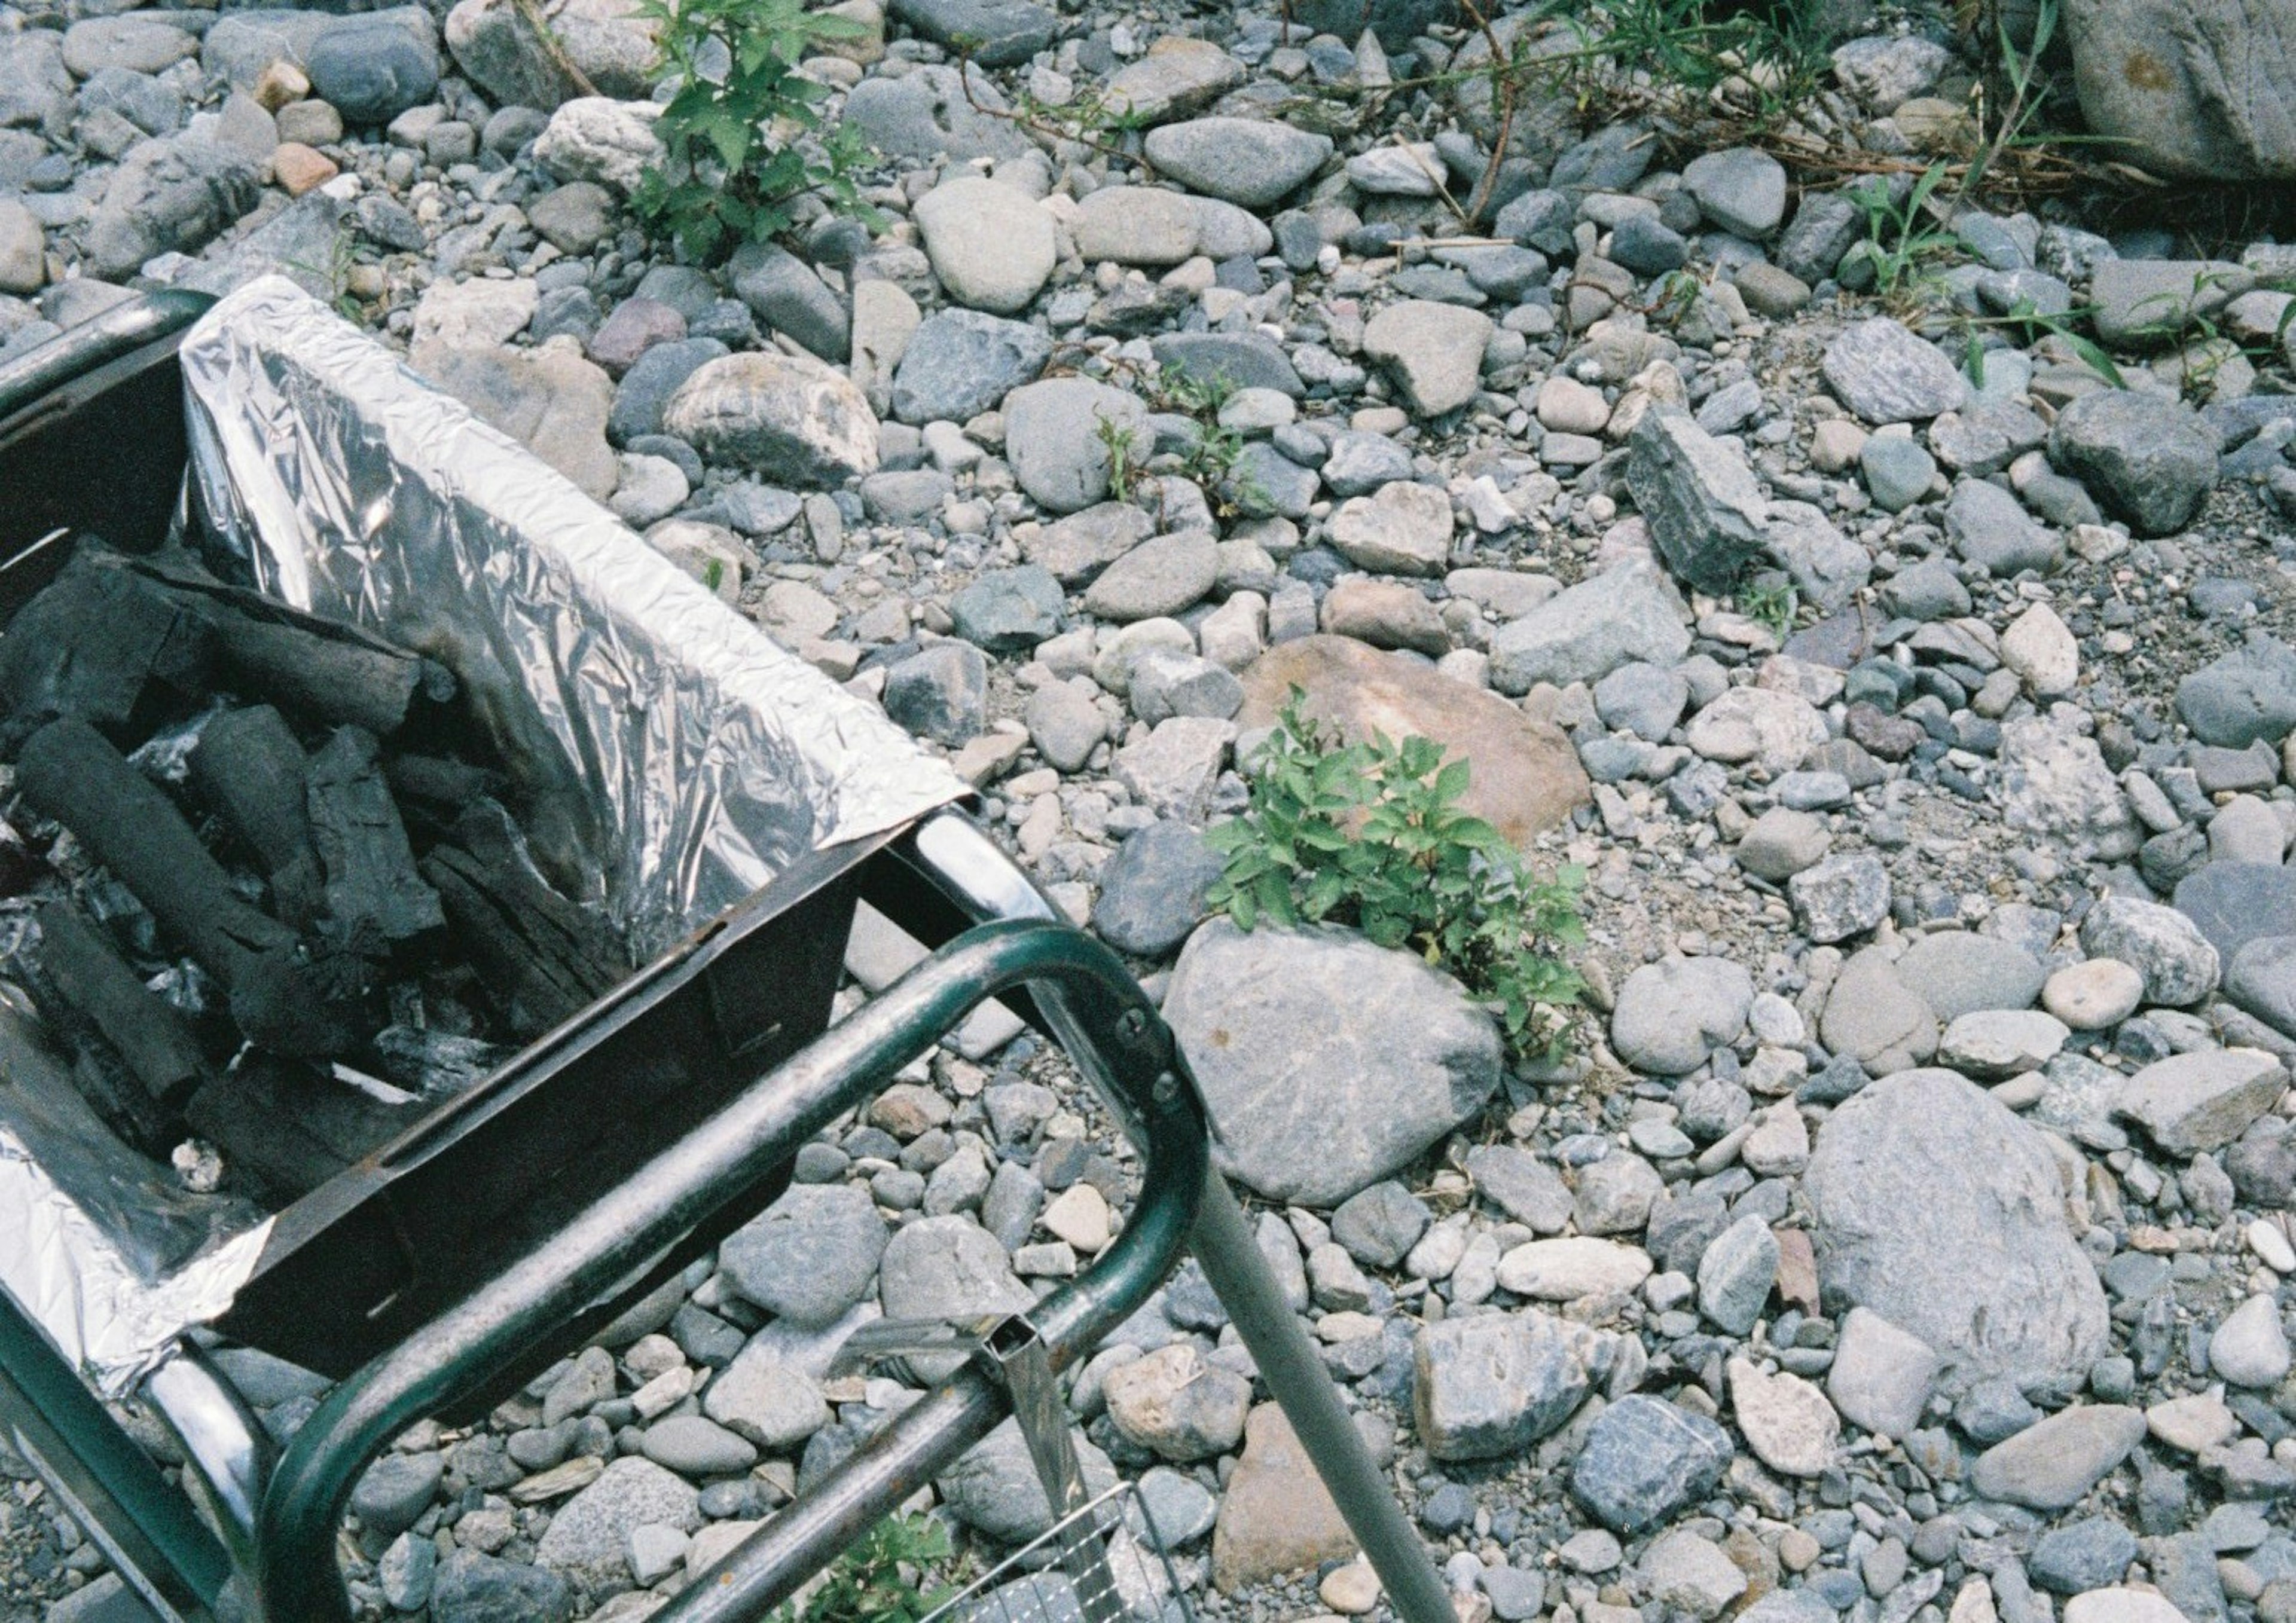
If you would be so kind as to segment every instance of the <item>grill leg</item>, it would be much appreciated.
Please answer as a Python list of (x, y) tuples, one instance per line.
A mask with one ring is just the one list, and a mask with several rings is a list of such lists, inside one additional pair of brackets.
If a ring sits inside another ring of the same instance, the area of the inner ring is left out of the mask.
[[(1456, 1623), (1442, 1580), (1356, 1430), (1318, 1355), (1259, 1251), (1235, 1199), (1216, 1169), (1207, 1168), (1190, 1246), (1337, 1506), (1382, 1581), (1402, 1623)], [(1051, 903), (976, 825), (958, 813), (943, 813), (918, 826), (908, 856), (964, 911), (974, 918), (1059, 918)], [(1047, 994), (1038, 1003), (1048, 1022), (1065, 1030), (1069, 1022), (1057, 996)], [(1089, 1053), (1089, 1046), (1070, 1042), (1071, 1053)]]

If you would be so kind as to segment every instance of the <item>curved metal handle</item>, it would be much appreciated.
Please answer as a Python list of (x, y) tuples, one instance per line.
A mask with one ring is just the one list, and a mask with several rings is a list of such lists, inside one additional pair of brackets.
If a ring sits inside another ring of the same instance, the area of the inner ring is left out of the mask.
[[(984, 1000), (1019, 985), (1045, 984), (1062, 990), (1100, 1068), (1145, 1127), (1144, 1190), (1121, 1235), (1086, 1273), (1046, 1297), (1031, 1316), (1060, 1365), (1131, 1314), (1172, 1268), (1185, 1246), (1209, 1161), (1204, 1113), (1165, 1028), (1111, 951), (1072, 927), (1033, 922), (982, 925), (949, 943), (877, 997), (757, 1082), (581, 1213), (526, 1258), (339, 1386), (298, 1433), (266, 1490), (257, 1538), (258, 1606), (268, 1623), (348, 1623), (352, 1612), (333, 1554), (334, 1536), (356, 1477), (390, 1439), (424, 1414), (455, 1401), (497, 1365), (530, 1349), (594, 1298), (790, 1155), (842, 1111), (873, 1094)], [(948, 1434), (978, 1427), (974, 1439), (1002, 1417), (1000, 1393), (973, 1404)], [(939, 1413), (947, 1386), (908, 1412)]]
[(217, 302), (211, 295), (184, 288), (148, 292), (110, 307), (0, 366), (0, 424), (58, 387), (136, 349), (188, 327)]

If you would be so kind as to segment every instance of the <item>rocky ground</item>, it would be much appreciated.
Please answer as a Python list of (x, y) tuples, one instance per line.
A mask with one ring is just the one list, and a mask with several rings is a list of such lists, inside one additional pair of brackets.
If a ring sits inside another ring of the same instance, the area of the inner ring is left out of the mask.
[[(1572, 82), (1499, 116), (1472, 66), (1486, 43), (1431, 6), (1157, 7), (1054, 14), (1006, 0), (845, 0), (862, 33), (808, 69), (878, 152), (875, 228), (833, 217), (704, 273), (634, 228), (622, 199), (651, 161), (651, 36), (610, 0), (548, 6), (588, 97), (498, 0), (379, 12), (140, 11), (0, 7), (0, 359), (150, 283), (217, 288), (282, 269), (353, 312), (805, 657), (955, 758), (998, 830), (1062, 904), (1134, 958), (1190, 1049), (1260, 1239), (1454, 1587), (1461, 1617), (1589, 1623), (1750, 1613), (1760, 1623), (2286, 1623), (2296, 1619), (2296, 1385), (2290, 1384), (2296, 1043), (2296, 650), (2288, 646), (2296, 419), (2281, 341), (2296, 250), (2102, 236), (2028, 215), (1962, 215), (1957, 250), (1884, 299), (1844, 257), (1868, 232), (1858, 205), (1750, 147), (1701, 151)], [(893, 1381), (826, 1379), (832, 1347), (865, 1319), (1013, 1308), (1105, 1246), (1130, 1192), (1132, 1158), (1054, 1057), (991, 1017), (800, 1160), (799, 1188), (605, 1338), (466, 1431), (417, 1427), (366, 1477), (344, 1547), (367, 1616), (637, 1619), (907, 1400)], [(1474, 760), (1477, 802), (1542, 866), (1587, 869), (1588, 1008), (1565, 1063), (1510, 1069), (1488, 1019), (1437, 971), (1338, 933), (1286, 936), (1204, 921), (1205, 825), (1243, 804), (1237, 762), (1294, 683), (1332, 718), (1443, 738)], [(1275, 1620), (1384, 1609), (1200, 1276), (1186, 1269), (1077, 1377), (1070, 1398), (1090, 1474), (1137, 1478), (1199, 1616)], [(1802, 127), (1874, 156), (1964, 140), (1971, 71), (1941, 24), (1915, 17), (1846, 45)], [(116, 1580), (12, 1463), (0, 1501), (7, 1616), (97, 1617)], [(1008, 1430), (932, 1493), (980, 1566), (1044, 1526), (1045, 1504)], [(257, 1353), (219, 1355), (283, 1438), (320, 1384)], [(2063, 335), (1987, 319), (2054, 310), (2120, 356), (2116, 390)], [(906, 961), (875, 925), (851, 955), (857, 996)], [(1501, 204), (1487, 234), (1452, 210), (1491, 168)], [(1098, 103), (1137, 128), (1086, 127), (1064, 110)], [(1234, 386), (1216, 409), (1177, 373)]]

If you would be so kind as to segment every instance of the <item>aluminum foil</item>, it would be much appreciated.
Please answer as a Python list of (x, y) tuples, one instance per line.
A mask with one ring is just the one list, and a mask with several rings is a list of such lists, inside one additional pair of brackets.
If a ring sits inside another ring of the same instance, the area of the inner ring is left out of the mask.
[(529, 452), (414, 374), (395, 355), (285, 279), (271, 276), (234, 291), (194, 327), (181, 348), (193, 441), (193, 498), (201, 521), (245, 561), (255, 585), (297, 607), (355, 621), (445, 663), (460, 678), (521, 789), (521, 818), (549, 873), (583, 899), (601, 902), (649, 956), (766, 882), (800, 853), (899, 827), (970, 790), (882, 714), (775, 644)]
[[(448, 667), (518, 785), (521, 816), (539, 862), (576, 898), (602, 907), (648, 957), (770, 880), (802, 853), (899, 828), (970, 791), (885, 717), (773, 643), (537, 457), (411, 373), (398, 357), (283, 278), (266, 277), (229, 294), (189, 332), (180, 350), (193, 451), (184, 520), (201, 540), (226, 553), (250, 583), (296, 607), (358, 623)], [(185, 1262), (184, 1197), (160, 1177), (74, 1157), (50, 1135), (0, 1126), (0, 1280), (108, 1396), (121, 1395), (162, 1358), (183, 1329), (222, 1313), (259, 1258), (270, 1220), (235, 1229), (198, 1208), (207, 1238)]]

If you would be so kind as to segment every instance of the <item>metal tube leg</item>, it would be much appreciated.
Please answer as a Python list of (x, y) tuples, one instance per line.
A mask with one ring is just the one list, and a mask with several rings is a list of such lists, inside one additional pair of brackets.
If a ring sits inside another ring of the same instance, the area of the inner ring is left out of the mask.
[[(1454, 1623), (1455, 1616), (1440, 1576), (1361, 1441), (1319, 1356), (1280, 1292), (1233, 1195), (1216, 1169), (1208, 1167), (1193, 1229), (1192, 1249), (1329, 1492), (1380, 1578), (1402, 1623)], [(966, 913), (980, 918), (1055, 918), (1055, 909), (1019, 868), (968, 817), (946, 812), (925, 821), (913, 837), (914, 859)], [(1048, 1021), (1067, 1036), (1074, 1020), (1055, 990), (1038, 999)], [(1088, 1062), (1090, 1047), (1070, 1040), (1070, 1051)]]
[(1389, 1599), (1403, 1623), (1456, 1623), (1447, 1593), (1427, 1553), (1383, 1480), (1333, 1386), (1320, 1357), (1283, 1296), (1231, 1192), (1217, 1170), (1208, 1168), (1193, 1233), (1192, 1250), (1323, 1482), (1386, 1589)]

